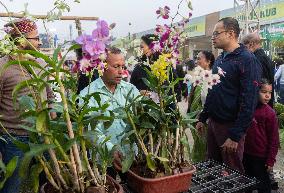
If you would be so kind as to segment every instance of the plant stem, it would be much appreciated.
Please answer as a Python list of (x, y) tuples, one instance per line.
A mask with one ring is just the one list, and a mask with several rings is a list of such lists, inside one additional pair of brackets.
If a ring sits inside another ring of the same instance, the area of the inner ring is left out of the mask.
[(134, 130), (135, 135), (141, 148), (142, 148), (143, 152), (145, 155), (146, 157), (148, 154), (148, 152), (146, 147), (144, 143), (143, 144), (143, 139), (141, 137), (138, 133), (134, 122), (129, 112), (127, 111), (126, 111), (128, 119), (129, 120), (131, 125)]
[(179, 147), (179, 130), (181, 129), (177, 128), (176, 131), (175, 146), (175, 147), (173, 154), (173, 158), (175, 162), (177, 159), (177, 154)]
[(149, 130), (149, 138), (150, 148), (151, 154), (154, 154), (154, 149), (153, 138), (151, 130)]
[(79, 191), (80, 191), (79, 179), (79, 175), (78, 175), (76, 166), (73, 153), (72, 148), (70, 149), (70, 153), (71, 169), (72, 174), (73, 172), (74, 178), (73, 182), (74, 184), (74, 188)]
[(154, 155), (157, 156), (159, 151), (162, 140), (162, 139), (159, 135), (158, 139), (158, 143), (156, 147), (156, 149)]
[(39, 157), (39, 161), (43, 167), (43, 168), (48, 180), (55, 189), (59, 190), (59, 189), (58, 185), (57, 185), (49, 171), (48, 167), (47, 167), (45, 162), (40, 158)]
[[(56, 78), (60, 88), (60, 93), (62, 100), (64, 112), (64, 114), (66, 121), (68, 132), (70, 139), (74, 139), (74, 134), (70, 117), (68, 109), (68, 106), (67, 101), (65, 95), (65, 89), (63, 84), (59, 77), (59, 72), (56, 72)], [(82, 165), (81, 161), (78, 147), (76, 143), (72, 146), (72, 153), (73, 153), (76, 166), (78, 173), (76, 172), (78, 176), (79, 182), (79, 183), (81, 190), (85, 188), (84, 187), (83, 180), (85, 179), (80, 178), (80, 176), (82, 173)], [(72, 167), (72, 171), (73, 170), (76, 168)], [(74, 170), (73, 173), (75, 173)]]
[(86, 152), (87, 152), (85, 143), (84, 138), (82, 141), (81, 139), (81, 144), (84, 160), (86, 165), (89, 173), (95, 185), (97, 186), (99, 185), (96, 177), (90, 165), (87, 154)]
[[(49, 149), (48, 151), (51, 159), (53, 163), (55, 170), (56, 175), (59, 180), (63, 185), (65, 189), (68, 189), (67, 185), (63, 177), (62, 177), (60, 169), (57, 158), (56, 159), (56, 155), (53, 149)], [(50, 141), (49, 137), (45, 136), (44, 139), (44, 143), (47, 144), (51, 144)], [(46, 128), (45, 129), (46, 131)]]

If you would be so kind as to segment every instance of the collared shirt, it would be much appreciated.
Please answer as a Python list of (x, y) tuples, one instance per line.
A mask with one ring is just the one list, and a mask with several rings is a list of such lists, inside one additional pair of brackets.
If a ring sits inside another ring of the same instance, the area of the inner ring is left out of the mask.
[[(140, 94), (136, 87), (130, 83), (126, 82), (122, 80), (117, 86), (113, 94), (107, 87), (101, 78), (98, 78), (98, 79), (94, 81), (88, 86), (81, 91), (80, 94), (83, 97), (91, 93), (98, 92), (102, 94), (100, 94), (101, 100), (101, 104), (105, 104), (106, 103), (110, 104), (107, 110), (111, 111), (116, 109), (120, 107), (124, 107), (126, 103), (126, 99), (128, 94), (129, 94), (129, 100), (133, 99), (139, 95), (141, 95)], [(111, 136), (111, 140), (109, 141), (113, 144), (117, 144), (120, 143), (121, 135), (121, 133), (125, 130), (126, 124), (122, 119), (115, 119), (110, 127), (106, 130), (103, 128), (103, 124), (102, 123), (98, 125), (97, 129), (105, 135), (107, 136)], [(95, 107), (98, 106), (97, 101), (92, 97), (89, 101), (88, 105), (91, 107)], [(110, 144), (107, 145), (110, 146)]]

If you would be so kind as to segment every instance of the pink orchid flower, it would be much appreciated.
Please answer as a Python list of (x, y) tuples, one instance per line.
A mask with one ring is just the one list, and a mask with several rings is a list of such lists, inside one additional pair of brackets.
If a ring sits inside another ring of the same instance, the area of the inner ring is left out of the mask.
[(93, 30), (92, 35), (93, 38), (96, 39), (107, 40), (109, 36), (109, 27), (106, 21), (102, 20), (99, 20), (97, 23), (97, 29)]
[(167, 6), (163, 7), (165, 8), (158, 7), (160, 8), (155, 12), (158, 14), (158, 18), (161, 17), (164, 19), (168, 19), (169, 18), (169, 14), (170, 8)]
[(88, 43), (86, 42), (92, 41), (92, 36), (84, 34), (82, 34), (82, 35), (76, 38), (75, 42), (82, 45)]

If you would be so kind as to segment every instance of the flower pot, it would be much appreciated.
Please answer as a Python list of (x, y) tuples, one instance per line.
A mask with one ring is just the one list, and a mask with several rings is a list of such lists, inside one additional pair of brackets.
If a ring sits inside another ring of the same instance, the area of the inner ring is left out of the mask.
[(185, 172), (169, 176), (162, 177), (158, 178), (144, 178), (139, 176), (132, 171), (130, 169), (127, 174), (127, 183), (130, 188), (137, 193), (178, 193), (188, 191), (191, 184), (191, 180), (192, 176), (196, 169), (193, 165), (192, 168), (191, 168)]
[[(102, 187), (94, 187), (92, 186), (87, 188), (86, 193), (124, 193), (122, 186), (115, 180), (109, 176), (107, 176), (107, 185), (110, 187), (108, 192), (104, 190), (106, 189)], [(40, 189), (40, 193), (60, 193), (54, 189), (51, 184), (47, 183), (45, 183)], [(75, 192), (71, 190), (66, 190), (68, 191), (64, 191), (64, 193), (75, 193)]]

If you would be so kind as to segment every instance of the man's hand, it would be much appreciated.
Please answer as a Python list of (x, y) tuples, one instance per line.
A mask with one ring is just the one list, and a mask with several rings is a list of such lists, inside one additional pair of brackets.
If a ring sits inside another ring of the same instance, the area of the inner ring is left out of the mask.
[(196, 127), (197, 130), (200, 135), (203, 135), (205, 132), (204, 123), (200, 122), (197, 122)]
[(221, 147), (225, 153), (233, 153), (237, 152), (238, 142), (236, 142), (232, 140), (231, 140), (229, 137)]
[(268, 165), (266, 165), (267, 171), (269, 173), (273, 171), (273, 167)]
[(150, 92), (150, 91), (145, 90), (141, 90), (140, 93), (141, 95), (149, 97), (151, 93)]
[[(122, 161), (123, 156), (121, 152), (117, 151), (114, 151), (113, 156), (114, 159), (113, 160), (114, 167), (117, 169), (121, 169), (122, 165), (121, 161)], [(119, 167), (121, 168), (118, 168)]]

